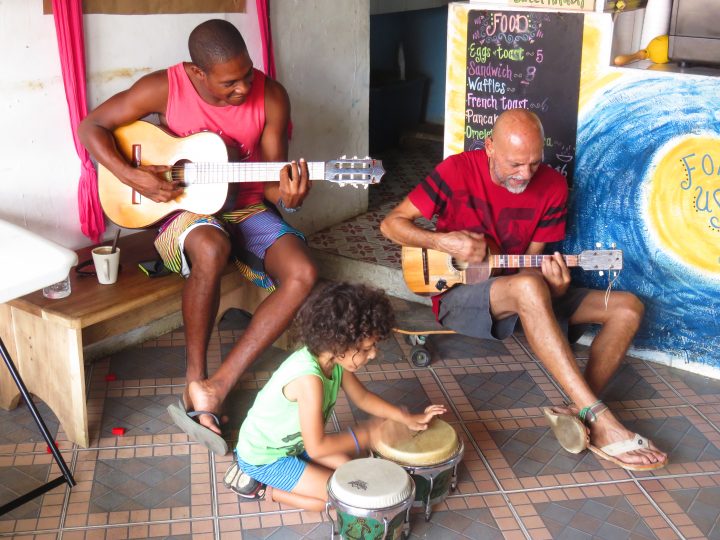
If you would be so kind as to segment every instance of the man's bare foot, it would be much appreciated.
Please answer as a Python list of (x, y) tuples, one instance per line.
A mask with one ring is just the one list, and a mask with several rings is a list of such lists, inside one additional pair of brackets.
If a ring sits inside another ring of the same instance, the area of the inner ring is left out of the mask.
[[(599, 449), (611, 444), (634, 439), (636, 435), (624, 427), (610, 411), (608, 411), (598, 417), (596, 422), (589, 423), (591, 435), (591, 444)], [(650, 440), (645, 439), (646, 446), (620, 454), (614, 456), (621, 462), (634, 465), (649, 465), (663, 463), (667, 462), (667, 454), (658, 449)]]
[[(599, 415), (597, 421), (588, 423), (590, 431), (591, 444), (597, 448), (602, 448), (611, 444), (634, 439), (636, 434), (626, 429), (617, 419), (609, 409), (607, 411)], [(621, 462), (636, 465), (649, 465), (667, 462), (667, 454), (658, 449), (649, 439), (645, 439), (647, 447), (640, 448), (614, 456)], [(553, 407), (554, 411), (563, 414), (578, 416), (580, 410), (573, 402), (562, 406)]]
[[(193, 381), (189, 383), (183, 396), (187, 407), (191, 407), (195, 411), (206, 411), (214, 413), (216, 416), (220, 416), (219, 412), (222, 406), (223, 400), (207, 379), (200, 381)], [(198, 421), (204, 426), (218, 434), (222, 435), (220, 427), (210, 415), (204, 414), (199, 416)]]
[(194, 410), (194, 406), (190, 397), (188, 389), (188, 388), (187, 384), (183, 392), (182, 401), (184, 406), (187, 412), (188, 411), (189, 412)]

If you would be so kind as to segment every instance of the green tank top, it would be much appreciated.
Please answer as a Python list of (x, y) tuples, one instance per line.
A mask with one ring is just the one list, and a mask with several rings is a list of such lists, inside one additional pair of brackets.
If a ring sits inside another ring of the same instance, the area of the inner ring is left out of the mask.
[(335, 405), (342, 378), (343, 368), (335, 363), (330, 380), (326, 377), (316, 359), (306, 348), (302, 348), (291, 355), (281, 364), (258, 394), (241, 427), (236, 450), (241, 459), (248, 463), (255, 465), (269, 464), (283, 457), (300, 455), (305, 449), (301, 434), (298, 404), (287, 399), (283, 393), (283, 389), (287, 384), (301, 376), (314, 375), (320, 378), (323, 384), (323, 418), (326, 423)]

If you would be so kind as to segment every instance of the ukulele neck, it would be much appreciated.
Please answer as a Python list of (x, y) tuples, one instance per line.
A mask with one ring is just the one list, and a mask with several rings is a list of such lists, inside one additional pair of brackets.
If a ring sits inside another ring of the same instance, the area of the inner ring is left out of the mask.
[[(501, 254), (497, 255), (490, 255), (489, 260), (491, 268), (536, 268), (541, 267), (543, 259), (554, 257), (551, 255), (516, 255)], [(562, 255), (566, 265), (569, 267), (575, 267), (579, 266), (577, 255)]]

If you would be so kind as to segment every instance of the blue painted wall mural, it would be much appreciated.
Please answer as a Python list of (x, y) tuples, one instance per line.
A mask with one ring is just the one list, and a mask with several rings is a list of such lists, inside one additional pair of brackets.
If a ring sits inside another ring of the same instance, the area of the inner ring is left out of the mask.
[[(579, 118), (575, 182), (570, 201), (568, 236), (563, 248), (573, 253), (590, 248), (597, 242), (615, 242), (624, 252), (624, 267), (616, 284), (617, 288), (632, 291), (639, 295), (646, 305), (646, 317), (635, 342), (635, 347), (657, 350), (694, 362), (720, 367), (720, 80), (712, 77), (656, 76), (646, 73), (642, 78), (626, 76), (606, 84)], [(607, 286), (607, 278), (587, 273), (575, 278), (598, 289)]]

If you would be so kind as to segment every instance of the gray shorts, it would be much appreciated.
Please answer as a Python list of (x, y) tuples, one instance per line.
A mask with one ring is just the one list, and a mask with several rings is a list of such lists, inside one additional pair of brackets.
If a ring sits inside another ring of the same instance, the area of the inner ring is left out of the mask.
[[(497, 320), (492, 317), (490, 309), (490, 287), (496, 278), (492, 278), (482, 283), (470, 285), (458, 285), (444, 293), (440, 301), (438, 319), (442, 326), (464, 335), (483, 339), (500, 340), (507, 339), (515, 330), (519, 315), (515, 314), (503, 319)], [(571, 342), (577, 341), (589, 325), (576, 325), (570, 328), (568, 323), (569, 319), (591, 289), (570, 287), (564, 296), (553, 300), (553, 309), (558, 322), (561, 328), (568, 336)]]

